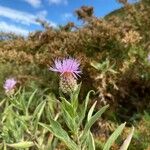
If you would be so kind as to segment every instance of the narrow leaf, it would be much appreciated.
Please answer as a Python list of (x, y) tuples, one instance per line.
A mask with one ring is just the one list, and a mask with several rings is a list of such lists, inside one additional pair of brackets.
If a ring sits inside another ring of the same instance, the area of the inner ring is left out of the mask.
[(122, 132), (124, 128), (126, 123), (121, 124), (115, 131), (114, 131), (105, 144), (103, 150), (110, 150), (110, 148), (115, 141), (121, 133)]
[(73, 107), (70, 102), (68, 102), (65, 98), (61, 97), (62, 103), (62, 107), (68, 112), (71, 117), (75, 117), (75, 113), (77, 112), (75, 112)]
[(53, 120), (52, 118), (51, 120), (51, 125), (49, 126), (43, 123), (39, 123), (39, 124), (48, 130), (52, 133), (59, 139), (65, 143), (68, 147), (69, 148), (72, 150), (74, 150), (78, 149), (78, 146), (72, 141), (67, 133), (61, 126), (58, 122)]
[(28, 110), (31, 103), (37, 91), (37, 88), (31, 95), (29, 98), (27, 106), (26, 110), (27, 109)]
[(97, 102), (96, 100), (95, 102), (90, 109), (88, 113), (87, 121), (89, 121), (90, 120), (92, 115)]
[(93, 136), (91, 132), (89, 132), (88, 145), (88, 150), (95, 150), (95, 144)]
[(3, 143), (3, 150), (7, 150), (7, 147), (5, 141)]
[(3, 105), (6, 100), (7, 99), (3, 99), (0, 103), (0, 107)]
[(63, 115), (63, 119), (64, 117), (65, 122), (69, 129), (73, 132), (75, 131), (76, 125), (75, 118), (74, 117), (72, 118), (69, 113), (65, 110), (66, 109), (62, 107)]
[(80, 106), (80, 111), (82, 112), (79, 112), (79, 120), (80, 118), (79, 122), (79, 126), (80, 125), (85, 117), (85, 116), (87, 109), (88, 104), (90, 95), (93, 91), (94, 94), (94, 91), (92, 90), (90, 91), (89, 91), (87, 95), (83, 104), (81, 105)]
[(87, 132), (88, 134), (91, 127), (96, 121), (100, 116), (101, 118), (101, 116), (106, 110), (109, 106), (110, 105), (107, 105), (103, 107), (93, 116), (92, 116), (90, 120), (86, 123), (85, 128), (81, 137), (82, 141), (84, 141), (87, 134)]
[(76, 91), (71, 94), (71, 103), (75, 110), (77, 110), (78, 106), (78, 98), (81, 87), (81, 83), (80, 83), (77, 88)]
[(22, 142), (11, 144), (7, 144), (7, 146), (15, 148), (28, 148), (34, 146), (34, 143), (30, 141), (22, 141)]
[(42, 101), (36, 108), (33, 114), (33, 119), (37, 119), (38, 118), (39, 119), (43, 110), (46, 103), (45, 101)]
[[(35, 133), (38, 127), (38, 123), (44, 110), (46, 103), (46, 101), (42, 101), (37, 107), (35, 111), (34, 112), (33, 116), (34, 124), (34, 131)], [(35, 120), (34, 121), (34, 119), (35, 119)]]
[(133, 126), (131, 132), (126, 139), (123, 144), (120, 148), (120, 150), (127, 150), (131, 141), (131, 140), (133, 136), (134, 131), (134, 127)]

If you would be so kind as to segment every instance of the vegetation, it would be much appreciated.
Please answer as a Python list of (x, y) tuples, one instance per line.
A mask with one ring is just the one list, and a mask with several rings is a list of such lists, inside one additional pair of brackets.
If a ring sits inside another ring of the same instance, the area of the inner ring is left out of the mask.
[[(150, 0), (143, 0), (133, 5), (127, 3), (126, 0), (119, 0), (125, 5), (122, 9), (111, 13), (102, 19), (94, 16), (94, 8), (85, 6), (75, 11), (78, 19), (82, 21), (83, 26), (79, 27), (74, 23), (70, 22), (65, 26), (55, 29), (51, 27), (45, 22), (38, 20), (44, 28), (44, 31), (37, 31), (31, 34), (26, 38), (12, 34), (0, 33), (0, 81), (1, 85), (0, 90), (0, 117), (1, 121), (0, 126), (0, 149), (44, 149), (67, 149), (67, 145), (71, 149), (79, 149), (91, 142), (97, 150), (105, 149), (104, 144), (112, 140), (110, 134), (115, 133), (117, 140), (109, 143), (113, 144), (110, 148), (115, 150), (119, 149), (126, 138), (129, 143), (133, 133), (133, 125), (135, 128), (134, 134), (128, 150), (146, 150), (150, 149), (150, 62)], [(57, 58), (66, 58), (71, 57), (80, 60), (82, 73), (77, 83), (82, 82), (81, 89), (78, 86), (78, 90), (72, 93), (76, 98), (77, 106), (73, 107), (72, 97), (66, 94), (62, 95), (59, 88), (59, 76), (48, 69), (53, 65), (53, 60)], [(14, 93), (9, 95), (4, 92), (3, 85), (6, 79), (14, 77), (17, 81)], [(99, 112), (107, 106), (109, 105), (108, 109), (100, 118), (101, 114), (100, 112), (86, 132), (88, 138), (81, 142), (79, 138), (82, 134), (87, 125), (89, 117), (93, 117)], [(82, 118), (81, 112), (76, 110), (82, 110), (86, 109)], [(89, 90), (96, 91), (89, 97)], [(60, 135), (54, 131), (62, 131), (63, 135)], [(82, 119), (81, 124), (79, 125), (79, 119)], [(76, 113), (72, 117), (72, 111)], [(66, 135), (65, 140), (62, 136)], [(73, 122), (76, 124), (67, 124)], [(76, 145), (81, 147), (75, 148)], [(53, 129), (57, 126), (57, 130)], [(67, 120), (69, 117), (70, 121)]]

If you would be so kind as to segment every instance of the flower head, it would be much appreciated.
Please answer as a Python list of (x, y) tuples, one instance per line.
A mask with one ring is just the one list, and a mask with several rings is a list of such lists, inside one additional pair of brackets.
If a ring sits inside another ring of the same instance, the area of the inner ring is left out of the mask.
[(81, 72), (79, 69), (80, 64), (79, 61), (75, 60), (77, 59), (71, 58), (65, 58), (67, 59), (60, 60), (56, 59), (54, 63), (55, 63), (54, 66), (49, 68), (51, 71), (58, 72), (62, 75), (72, 75), (76, 78), (78, 77)]
[(51, 71), (58, 72), (60, 73), (60, 79), (59, 86), (63, 93), (69, 93), (67, 94), (71, 93), (77, 89), (77, 77), (81, 72), (79, 67), (80, 65), (79, 61), (75, 60), (77, 59), (69, 58), (65, 58), (67, 59), (60, 60), (56, 59), (54, 63), (54, 66), (49, 68)]
[(15, 86), (17, 82), (14, 78), (10, 78), (6, 80), (3, 87), (4, 87), (6, 93), (10, 92), (10, 91), (14, 90)]

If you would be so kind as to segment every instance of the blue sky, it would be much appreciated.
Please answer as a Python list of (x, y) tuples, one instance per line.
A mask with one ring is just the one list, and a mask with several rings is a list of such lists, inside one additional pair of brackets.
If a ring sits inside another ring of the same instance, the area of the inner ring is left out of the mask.
[[(120, 4), (115, 0), (0, 0), (0, 31), (13, 32), (17, 33), (18, 34), (26, 35), (30, 32), (37, 30), (41, 30), (42, 29), (40, 25), (36, 22), (35, 21), (36, 18), (40, 18), (45, 20), (49, 22), (52, 26), (57, 27), (58, 25), (62, 25), (67, 23), (68, 21), (72, 21), (78, 24), (79, 23), (74, 14), (75, 10), (83, 5), (92, 6), (94, 7), (94, 11), (96, 16), (98, 17), (102, 17), (114, 10), (119, 8), (123, 6)], [(129, 0), (130, 2), (134, 2), (136, 0)]]

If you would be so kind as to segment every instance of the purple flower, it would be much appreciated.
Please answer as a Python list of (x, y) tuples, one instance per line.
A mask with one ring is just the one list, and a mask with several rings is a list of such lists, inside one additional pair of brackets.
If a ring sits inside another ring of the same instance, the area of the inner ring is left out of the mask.
[(51, 71), (58, 72), (62, 75), (60, 76), (64, 75), (64, 76), (68, 75), (66, 76), (70, 75), (68, 76), (73, 75), (76, 79), (78, 75), (79, 76), (80, 73), (81, 75), (81, 71), (79, 69), (80, 64), (79, 61), (73, 58), (65, 58), (67, 59), (59, 60), (61, 59), (56, 59), (54, 62), (54, 66), (49, 68)]
[(13, 90), (14, 89), (17, 82), (14, 78), (10, 78), (6, 80), (3, 87), (4, 87), (6, 93), (7, 93)]
[(77, 75), (78, 77), (80, 73), (81, 75), (80, 65), (79, 61), (77, 59), (71, 58), (67, 58), (60, 60), (61, 59), (57, 59), (54, 61), (54, 65), (55, 66), (48, 68), (52, 71), (60, 73), (60, 76), (59, 87), (63, 93), (69, 94), (70, 93), (74, 92), (77, 88), (78, 87), (77, 82)]

